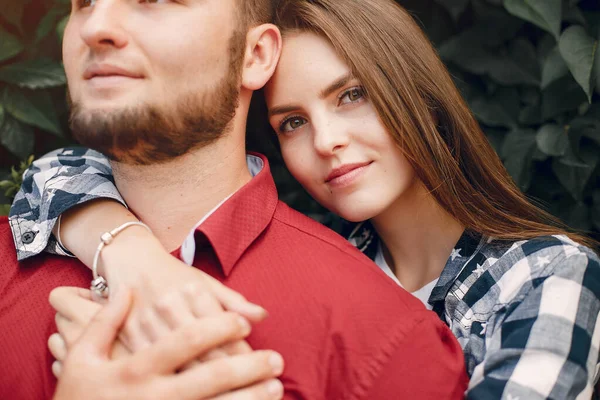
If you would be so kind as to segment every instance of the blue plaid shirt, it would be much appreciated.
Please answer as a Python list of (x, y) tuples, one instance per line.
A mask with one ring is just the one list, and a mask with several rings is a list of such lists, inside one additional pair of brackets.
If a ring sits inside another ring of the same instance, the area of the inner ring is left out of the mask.
[[(455, 246), (429, 299), (434, 311), (447, 323), (463, 348), (468, 372), (471, 381), (466, 395), (468, 399), (504, 399), (513, 400), (546, 399), (588, 399), (592, 396), (598, 364), (600, 337), (600, 259), (591, 250), (572, 241), (564, 236), (551, 236), (516, 242), (501, 241), (466, 231)], [(109, 163), (100, 153), (86, 149), (70, 148), (56, 151), (40, 159), (25, 173), (23, 186), (11, 209), (10, 220), (19, 259), (24, 259), (44, 251), (65, 255), (50, 233), (58, 216), (75, 205), (98, 198), (111, 198), (125, 204), (114, 184)], [(367, 222), (354, 228), (348, 240), (372, 259), (377, 251), (378, 238), (372, 226)]]

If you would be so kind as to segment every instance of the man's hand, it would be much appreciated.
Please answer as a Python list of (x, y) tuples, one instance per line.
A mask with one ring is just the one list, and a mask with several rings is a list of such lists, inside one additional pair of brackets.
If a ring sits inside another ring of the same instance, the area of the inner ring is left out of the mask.
[(180, 399), (184, 400), (209, 399), (219, 400), (250, 399), (280, 399), (283, 394), (283, 387), (279, 381), (272, 379), (282, 373), (282, 365), (273, 366), (281, 357), (276, 353), (269, 351), (258, 351), (247, 354), (217, 359), (198, 364), (182, 372), (177, 373), (182, 367), (211, 349), (242, 339), (249, 334), (251, 327), (245, 319), (234, 313), (224, 313), (196, 320), (163, 336), (152, 345), (132, 355), (116, 360), (109, 359), (109, 353), (131, 305), (130, 291), (124, 290), (96, 314), (81, 337), (73, 343), (65, 341), (64, 347), (70, 351), (64, 362), (54, 400), (89, 399)]

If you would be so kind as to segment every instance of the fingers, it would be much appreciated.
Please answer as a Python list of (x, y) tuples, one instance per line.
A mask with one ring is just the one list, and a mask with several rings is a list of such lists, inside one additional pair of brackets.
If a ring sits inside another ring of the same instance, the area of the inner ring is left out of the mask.
[(59, 379), (62, 372), (62, 362), (58, 361), (54, 361), (51, 367), (52, 372), (54, 376), (58, 379)]
[[(193, 317), (200, 318), (221, 313), (223, 308), (214, 295), (206, 290), (205, 286), (195, 284), (184, 286), (183, 293), (184, 299), (189, 306)], [(215, 348), (198, 358), (200, 362), (226, 357), (228, 353), (227, 349), (223, 348)], [(224, 346), (229, 346), (229, 343)]]
[(187, 285), (183, 290), (183, 295), (193, 314), (197, 318), (201, 318), (210, 315), (214, 315), (223, 311), (222, 307), (217, 300), (215, 296), (205, 290), (200, 285)]
[(60, 334), (56, 333), (49, 337), (48, 342), (48, 347), (50, 351), (54, 358), (58, 361), (64, 361), (67, 355), (67, 347), (65, 342), (62, 338)]
[[(256, 351), (248, 354), (233, 356), (203, 363), (187, 371), (181, 373), (176, 376), (171, 384), (177, 389), (179, 393), (184, 393), (184, 399), (193, 399), (211, 397), (233, 390), (247, 387), (251, 385), (277, 377), (283, 372), (284, 366), (283, 358), (278, 353), (271, 351)], [(247, 395), (260, 389), (256, 388), (252, 391), (246, 392)]]
[[(77, 351), (87, 352), (100, 356), (104, 358), (108, 358), (113, 344), (129, 310), (131, 302), (131, 293), (127, 290), (122, 290), (105, 306), (93, 317), (86, 330), (82, 335), (79, 341), (76, 343)], [(72, 351), (76, 351), (75, 347)]]
[(278, 400), (283, 398), (284, 389), (282, 384), (278, 379), (273, 379), (268, 381), (255, 384), (243, 389), (236, 390), (219, 396), (214, 397), (210, 400)]
[(268, 312), (261, 306), (251, 303), (241, 294), (227, 287), (215, 279), (207, 275), (205, 275), (205, 281), (216, 298), (226, 310), (236, 312), (245, 317), (249, 320), (254, 323), (262, 321), (268, 316)]
[(88, 323), (101, 307), (101, 305), (94, 303), (91, 299), (90, 291), (85, 289), (72, 287), (60, 287), (55, 289), (50, 293), (49, 300), (53, 308), (60, 314), (67, 319), (84, 326)]
[(175, 331), (159, 340), (150, 347), (133, 355), (131, 368), (150, 368), (157, 373), (171, 373), (203, 354), (224, 344), (244, 338), (250, 333), (251, 329), (249, 322), (239, 315), (232, 313), (222, 313), (218, 315), (203, 318)]

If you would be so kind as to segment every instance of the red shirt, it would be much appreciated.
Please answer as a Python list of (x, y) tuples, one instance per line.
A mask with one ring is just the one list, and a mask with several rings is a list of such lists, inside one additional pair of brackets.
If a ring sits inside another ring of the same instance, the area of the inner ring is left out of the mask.
[[(285, 399), (330, 400), (334, 399), (395, 400), (404, 398), (419, 399), (447, 399), (462, 398), (467, 385), (462, 350), (453, 335), (434, 313), (426, 310), (420, 302), (393, 282), (374, 264), (338, 235), (280, 202), (266, 159), (264, 169), (222, 205), (196, 231), (194, 265), (222, 281), (269, 311), (269, 318), (255, 327), (247, 342), (255, 349), (274, 349), (282, 354), (287, 364), (282, 379), (285, 389)], [(76, 260), (45, 254), (18, 264), (7, 218), (0, 218), (0, 399), (46, 399), (52, 396), (55, 384), (50, 368), (52, 359), (46, 345), (49, 335), (55, 331), (54, 313), (47, 301), (49, 292), (56, 286), (72, 285), (88, 287), (91, 272)]]

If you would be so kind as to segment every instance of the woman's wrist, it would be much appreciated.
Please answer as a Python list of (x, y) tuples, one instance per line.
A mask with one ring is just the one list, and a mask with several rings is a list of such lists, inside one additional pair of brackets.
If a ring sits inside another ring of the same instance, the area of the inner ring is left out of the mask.
[(109, 245), (105, 246), (100, 255), (98, 266), (98, 273), (106, 279), (110, 285), (122, 275), (130, 275), (140, 268), (144, 268), (147, 260), (153, 260), (158, 257), (168, 254), (156, 237), (145, 227), (136, 225), (128, 228), (117, 235)]
[(100, 199), (89, 202), (76, 207), (63, 214), (61, 222), (61, 239), (63, 246), (76, 256), (80, 260), (91, 269), (94, 255), (100, 241), (100, 236), (104, 233), (111, 230), (124, 223), (132, 221), (137, 221), (137, 218), (122, 205), (116, 201), (105, 199)]

